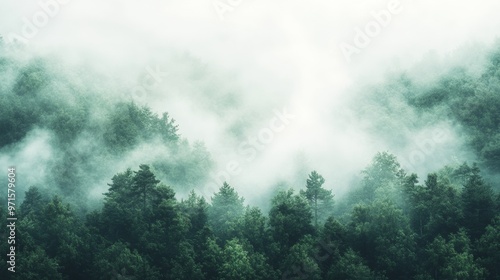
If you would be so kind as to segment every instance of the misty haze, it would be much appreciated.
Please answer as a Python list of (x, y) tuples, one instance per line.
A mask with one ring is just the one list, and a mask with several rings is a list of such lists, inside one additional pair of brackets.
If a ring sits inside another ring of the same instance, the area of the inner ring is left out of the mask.
[(0, 231), (1, 279), (39, 280), (76, 279), (402, 279), (500, 279), (500, 16), (500, 2), (386, 0), (314, 2), (241, 0), (175, 1), (112, 1), (41, 0), (28, 2), (6, 1), (0, 5), (0, 94), (0, 215), (5, 222)]

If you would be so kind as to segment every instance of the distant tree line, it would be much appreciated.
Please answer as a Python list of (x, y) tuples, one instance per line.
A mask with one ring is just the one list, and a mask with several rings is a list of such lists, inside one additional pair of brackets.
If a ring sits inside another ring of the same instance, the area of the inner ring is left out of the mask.
[[(210, 155), (202, 142), (188, 143), (178, 132), (178, 125), (167, 113), (157, 114), (148, 107), (131, 102), (117, 100), (115, 93), (107, 93), (105, 82), (99, 81), (99, 86), (89, 83), (96, 78), (83, 69), (78, 69), (70, 73), (54, 59), (34, 57), (21, 62), (12, 56), (0, 52), (0, 72), (3, 78), (0, 84), (0, 151), (12, 154), (28, 142), (35, 140), (32, 132), (43, 131), (50, 135), (47, 145), (51, 147), (51, 160), (45, 164), (50, 171), (40, 184), (49, 184), (54, 193), (61, 194), (76, 205), (81, 202), (80, 197), (86, 197), (91, 186), (117, 172), (115, 168), (116, 163), (124, 160), (136, 149), (142, 145), (154, 145), (160, 152), (154, 155), (140, 155), (151, 157), (148, 161), (157, 171), (159, 176), (163, 178), (168, 174), (169, 183), (175, 184), (180, 189), (184, 188), (186, 192), (204, 182), (213, 163)], [(84, 208), (88, 205), (78, 205), (78, 208)], [(97, 162), (101, 164), (88, 164)]]
[[(356, 112), (356, 116), (363, 120), (369, 120), (370, 130), (376, 131), (375, 136), (385, 137), (385, 142), (397, 146), (401, 140), (414, 141), (414, 134), (405, 132), (424, 127), (431, 127), (439, 123), (450, 123), (458, 131), (462, 141), (474, 152), (480, 166), (488, 172), (498, 173), (500, 168), (500, 95), (500, 41), (486, 53), (484, 63), (475, 66), (465, 65), (451, 68), (442, 74), (437, 76), (432, 83), (418, 81), (421, 72), (416, 76), (406, 71), (390, 77), (383, 83), (373, 86), (355, 95), (352, 107)], [(423, 64), (419, 71), (427, 65)], [(482, 70), (472, 71), (478, 68)]]

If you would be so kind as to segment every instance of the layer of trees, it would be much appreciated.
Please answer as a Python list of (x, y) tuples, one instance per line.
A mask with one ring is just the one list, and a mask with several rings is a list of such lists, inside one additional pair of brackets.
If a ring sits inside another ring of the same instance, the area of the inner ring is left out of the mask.
[[(500, 50), (493, 51), (486, 60), (486, 66), (480, 75), (473, 75), (463, 69), (453, 69), (431, 86), (422, 87), (406, 76), (364, 96), (356, 105), (360, 117), (379, 125), (375, 130), (377, 135), (386, 135), (397, 146), (406, 132), (431, 125), (437, 121), (450, 120), (462, 131), (462, 136), (478, 157), (480, 165), (449, 166), (421, 178), (402, 169), (394, 156), (387, 153), (379, 153), (362, 173), (362, 180), (342, 199), (334, 198), (334, 190), (324, 188), (325, 178), (314, 170), (304, 181), (304, 186), (280, 191), (272, 197), (270, 211), (248, 205), (233, 187), (225, 182), (209, 201), (192, 191), (186, 199), (178, 199), (174, 190), (196, 188), (205, 181), (211, 165), (210, 155), (201, 143), (191, 145), (178, 134), (176, 122), (167, 114), (159, 115), (134, 103), (117, 101), (116, 90), (83, 69), (68, 71), (53, 58), (17, 57), (1, 48), (0, 59), (0, 153), (11, 156), (32, 138), (30, 133), (40, 130), (50, 133), (49, 144), (53, 150), (52, 160), (44, 163), (49, 175), (27, 191), (18, 212), (17, 229), (16, 274), (11, 274), (5, 269), (0, 270), (0, 279), (343, 279), (500, 279), (500, 196), (482, 175), (480, 168), (486, 168), (490, 174), (498, 174), (500, 166), (500, 71)], [(90, 213), (83, 209), (91, 187), (116, 173), (115, 167), (143, 145), (151, 145), (162, 152), (134, 171), (129, 169), (113, 176), (100, 208)], [(1, 227), (0, 240), (7, 240), (7, 227)], [(7, 242), (0, 242), (0, 252), (7, 252)], [(6, 217), (5, 202), (0, 207), (0, 216)]]
[[(438, 64), (434, 59), (429, 63), (422, 62), (417, 69), (405, 71), (390, 77), (383, 83), (362, 89), (355, 96), (352, 106), (356, 111), (356, 116), (364, 121), (369, 120), (366, 130), (371, 130), (375, 136), (384, 138), (385, 142), (395, 146), (415, 140), (415, 130), (435, 125), (441, 122), (451, 123), (464, 143), (475, 153), (479, 165), (488, 172), (496, 173), (500, 172), (500, 113), (500, 41), (485, 54), (466, 54), (472, 57), (476, 55), (477, 61), (471, 65), (464, 63), (442, 70), (439, 74), (435, 71), (425, 71), (426, 67), (431, 68)], [(431, 82), (420, 76), (433, 75)]]
[[(264, 213), (257, 207), (248, 206), (235, 189), (226, 183), (212, 197), (210, 203), (193, 191), (184, 199), (178, 200), (173, 188), (160, 182), (149, 165), (140, 165), (138, 171), (127, 170), (114, 176), (105, 195), (103, 207), (83, 217), (58, 196), (49, 197), (36, 187), (30, 187), (18, 212), (16, 274), (9, 274), (6, 269), (0, 271), (0, 278), (7, 279), (231, 279), (500, 279), (500, 233), (499, 196), (481, 176), (479, 167), (465, 164), (454, 168), (448, 167), (430, 175), (420, 184), (416, 175), (404, 173), (393, 154), (379, 153), (362, 173), (364, 179), (343, 199), (334, 203), (332, 192), (323, 187), (325, 180), (318, 172), (312, 171), (300, 191), (280, 190), (272, 199), (270, 213)], [(7, 252), (6, 242), (1, 242), (1, 252)], [(2, 230), (0, 239), (6, 240), (6, 231)], [(0, 208), (0, 215), (6, 216), (5, 209)]]
[[(149, 108), (130, 101), (130, 89), (116, 90), (109, 81), (85, 68), (71, 68), (55, 58), (30, 56), (19, 58), (19, 53), (6, 51), (0, 46), (0, 132), (0, 154), (7, 154), (11, 156), (30, 143), (40, 139), (38, 132), (44, 132), (51, 160), (39, 164), (52, 171), (35, 183), (49, 185), (52, 192), (60, 194), (73, 203), (77, 204), (82, 202), (81, 197), (86, 197), (93, 186), (107, 179), (120, 170), (115, 168), (117, 164), (128, 161), (137, 162), (148, 162), (157, 169), (157, 176), (186, 192), (204, 182), (212, 165), (212, 159), (202, 142), (190, 143), (179, 134), (176, 122), (167, 113), (157, 114)], [(135, 153), (139, 148), (154, 146), (156, 153)], [(28, 164), (37, 165), (36, 159)], [(84, 204), (77, 207), (82, 208), (89, 206)]]

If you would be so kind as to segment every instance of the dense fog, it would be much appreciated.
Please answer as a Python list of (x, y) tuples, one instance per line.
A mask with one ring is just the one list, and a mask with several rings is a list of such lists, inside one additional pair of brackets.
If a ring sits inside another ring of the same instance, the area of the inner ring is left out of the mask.
[[(239, 0), (184, 1), (81, 1), (43, 0), (29, 3), (10, 1), (2, 4), (0, 28), (0, 166), (5, 169), (15, 166), (17, 174), (17, 201), (21, 202), (31, 186), (48, 198), (56, 195), (71, 205), (79, 219), (107, 207), (114, 177), (133, 178), (127, 171), (149, 170), (181, 200), (195, 197), (191, 191), (211, 203), (216, 193), (221, 194), (224, 183), (244, 199), (242, 205), (258, 206), (267, 215), (290, 188), (297, 194), (306, 187), (306, 181), (316, 170), (325, 180), (322, 188), (331, 194), (334, 202), (320, 222), (324, 224), (329, 214), (347, 221), (358, 202), (373, 206), (389, 198), (409, 216), (405, 198), (395, 190), (374, 191), (381, 185), (398, 186), (415, 174), (416, 183), (431, 185), (434, 173), (440, 183), (447, 181), (458, 197), (476, 170), (481, 170), (481, 180), (492, 190), (498, 193), (500, 173), (500, 53), (498, 1), (486, 1), (473, 5), (466, 1), (385, 1), (315, 2)], [(208, 221), (222, 248), (234, 233), (218, 232), (212, 219)], [(388, 168), (402, 181), (387, 183), (377, 170)], [(393, 278), (395, 271), (385, 274), (359, 251), (377, 277)], [(283, 273), (282, 264), (270, 263), (276, 273)], [(446, 233), (459, 234), (458, 226)], [(163, 273), (173, 267), (157, 268)], [(0, 178), (8, 180), (6, 171)]]

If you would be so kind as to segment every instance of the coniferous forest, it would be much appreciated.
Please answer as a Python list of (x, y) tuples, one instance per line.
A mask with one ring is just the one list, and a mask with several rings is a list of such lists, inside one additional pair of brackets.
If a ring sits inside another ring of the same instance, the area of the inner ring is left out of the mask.
[[(151, 49), (141, 46), (154, 43), (141, 33), (140, 24), (121, 35), (130, 40), (96, 40), (87, 29), (82, 31), (83, 45), (97, 45), (95, 52), (42, 46), (58, 38), (48, 36), (51, 24), (61, 32), (68, 32), (55, 22), (74, 17), (80, 26), (86, 21), (71, 13), (71, 5), (87, 5), (74, 1), (66, 6), (60, 4), (44, 30), (37, 30), (28, 43), (0, 34), (0, 216), (3, 220), (0, 232), (1, 280), (277, 280), (281, 279), (384, 280), (500, 280), (500, 41), (469, 46), (446, 57), (433, 53), (408, 63), (369, 66), (358, 61), (369, 60), (384, 43), (384, 36), (370, 36), (367, 48), (356, 46), (348, 66), (326, 70), (317, 62), (326, 60), (313, 45), (314, 32), (302, 34), (292, 17), (273, 15), (272, 30), (275, 18), (293, 26), (262, 37), (269, 45), (262, 50), (261, 41), (245, 41), (245, 36), (259, 20), (222, 27), (216, 38), (229, 46), (218, 54), (215, 50), (223, 45), (210, 45), (206, 29), (215, 25), (210, 19), (172, 34), (156, 21), (154, 31), (195, 41), (169, 40)], [(254, 4), (246, 2), (240, 6), (215, 4), (215, 18), (222, 13), (230, 23)], [(397, 21), (404, 22), (397, 12), (378, 12), (372, 16), (389, 15), (379, 31), (389, 37)], [(104, 10), (93, 19), (104, 21), (92, 27), (117, 35), (121, 26), (109, 25)], [(240, 43), (246, 47), (239, 64), (231, 64)], [(182, 12), (163, 11), (184, 25)], [(143, 11), (131, 8), (123, 11), (132, 19)], [(410, 3), (404, 2), (404, 12), (411, 10)], [(187, 36), (200, 28), (204, 34)], [(321, 22), (311, 30), (325, 29)], [(263, 56), (252, 57), (253, 48)]]
[[(443, 77), (435, 86), (420, 94), (407, 97), (406, 92), (415, 90), (408, 78), (403, 77), (382, 87), (400, 87), (401, 99), (421, 113), (451, 119), (463, 127), (470, 148), (478, 154), (477, 162), (446, 165), (421, 178), (410, 170), (404, 170), (391, 152), (378, 152), (360, 173), (359, 178), (341, 198), (335, 197), (335, 188), (325, 188), (328, 177), (311, 170), (300, 185), (277, 189), (258, 207), (247, 204), (235, 187), (225, 182), (207, 199), (197, 193), (195, 185), (201, 182), (210, 166), (210, 154), (201, 143), (190, 144), (178, 134), (178, 126), (167, 113), (160, 116), (132, 102), (111, 103), (99, 95), (83, 94), (91, 90), (60, 74), (57, 63), (48, 58), (34, 57), (21, 62), (7, 53), (0, 59), (1, 71), (11, 79), (3, 84), (0, 99), (1, 146), (4, 154), (28, 137), (47, 138), (48, 145), (57, 147), (57, 159), (45, 163), (51, 174), (38, 184), (27, 186), (23, 194), (16, 192), (18, 198), (15, 245), (16, 275), (1, 269), (1, 279), (72, 279), (402, 279), (500, 279), (500, 197), (495, 176), (499, 166), (500, 82), (500, 53), (498, 49), (489, 56), (489, 67), (477, 78), (452, 74)], [(103, 197), (91, 199), (87, 189), (120, 157), (146, 141), (169, 152), (150, 161), (123, 169), (107, 179)], [(192, 191), (182, 198), (176, 196), (176, 181)], [(5, 265), (9, 244), (3, 241), (0, 245)], [(7, 203), (1, 203), (0, 215), (8, 218)], [(8, 241), (9, 231), (3, 226), (0, 240)], [(74, 86), (80, 94), (69, 94), (67, 89)], [(18, 167), (18, 177), (29, 172)], [(160, 177), (168, 178), (170, 184), (160, 181)], [(82, 138), (93, 138), (84, 145)], [(10, 75), (14, 68), (18, 75)]]

